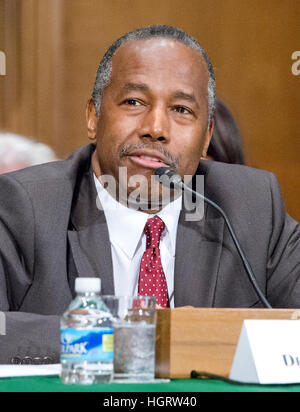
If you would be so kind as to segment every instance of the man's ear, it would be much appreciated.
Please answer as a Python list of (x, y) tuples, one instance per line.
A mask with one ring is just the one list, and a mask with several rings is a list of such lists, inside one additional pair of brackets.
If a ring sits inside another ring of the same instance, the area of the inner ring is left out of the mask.
[(201, 159), (202, 160), (207, 158), (207, 153), (210, 142), (212, 137), (214, 126), (214, 121), (213, 119), (206, 133), (206, 135), (203, 147)]
[(91, 140), (95, 140), (96, 139), (97, 125), (98, 119), (94, 102), (92, 98), (90, 98), (87, 103), (86, 108), (86, 118), (88, 134), (88, 138)]

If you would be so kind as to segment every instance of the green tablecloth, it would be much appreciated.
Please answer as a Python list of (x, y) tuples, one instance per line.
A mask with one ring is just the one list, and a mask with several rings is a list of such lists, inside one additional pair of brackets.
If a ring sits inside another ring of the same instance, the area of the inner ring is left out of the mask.
[(110, 384), (82, 386), (80, 385), (63, 385), (58, 376), (48, 376), (46, 377), (5, 378), (0, 379), (0, 392), (105, 392), (109, 393), (118, 392), (196, 392), (300, 392), (300, 385), (273, 386), (255, 385), (235, 385), (225, 382), (214, 380), (201, 381), (199, 380), (173, 380), (168, 383), (134, 384), (120, 384), (114, 383)]

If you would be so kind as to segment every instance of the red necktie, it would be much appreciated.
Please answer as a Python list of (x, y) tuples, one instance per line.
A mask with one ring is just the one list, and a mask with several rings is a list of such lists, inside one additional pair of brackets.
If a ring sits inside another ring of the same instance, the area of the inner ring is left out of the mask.
[(160, 243), (161, 235), (165, 228), (165, 223), (158, 217), (156, 216), (147, 220), (144, 230), (145, 235), (146, 233), (146, 250), (143, 255), (140, 268), (139, 287), (139, 295), (144, 296), (155, 296), (157, 299), (157, 304), (163, 307), (169, 307), (169, 300), (167, 284), (161, 261), (159, 245)]

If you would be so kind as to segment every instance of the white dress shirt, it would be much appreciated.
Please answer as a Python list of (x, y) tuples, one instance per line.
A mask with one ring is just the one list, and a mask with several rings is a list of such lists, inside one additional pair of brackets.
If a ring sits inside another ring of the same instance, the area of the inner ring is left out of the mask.
[[(146, 248), (146, 236), (144, 233), (144, 229), (147, 219), (155, 216), (128, 208), (115, 200), (104, 188), (94, 174), (95, 184), (100, 202), (104, 211), (108, 227), (112, 257), (114, 282), (116, 295), (125, 295), (132, 296), (138, 294), (138, 284), (141, 258)], [(160, 246), (161, 259), (168, 286), (169, 297), (171, 297), (170, 307), (174, 307), (174, 278), (175, 256), (178, 221), (182, 205), (182, 197), (180, 197), (166, 206), (157, 214), (164, 222), (166, 227), (161, 237)]]

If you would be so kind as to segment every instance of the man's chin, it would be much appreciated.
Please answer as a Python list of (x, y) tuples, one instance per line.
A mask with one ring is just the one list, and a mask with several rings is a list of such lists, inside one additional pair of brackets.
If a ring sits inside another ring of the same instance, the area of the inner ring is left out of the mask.
[(124, 165), (118, 168), (118, 176), (115, 177), (111, 175), (101, 175), (100, 180), (109, 193), (114, 198), (120, 203), (125, 206), (135, 210), (144, 211), (150, 213), (149, 211), (157, 212), (166, 206), (181, 194), (171, 189), (160, 184), (157, 180), (154, 174), (154, 169), (145, 169), (127, 167)]
[[(160, 191), (158, 195), (155, 192), (155, 196), (153, 193), (149, 192), (145, 195), (146, 194), (140, 194), (136, 197), (136, 192), (131, 192), (127, 198), (127, 206), (132, 209), (148, 213), (157, 213), (180, 196), (182, 191), (177, 191), (165, 189)], [(123, 198), (123, 202), (126, 202), (125, 198)]]

